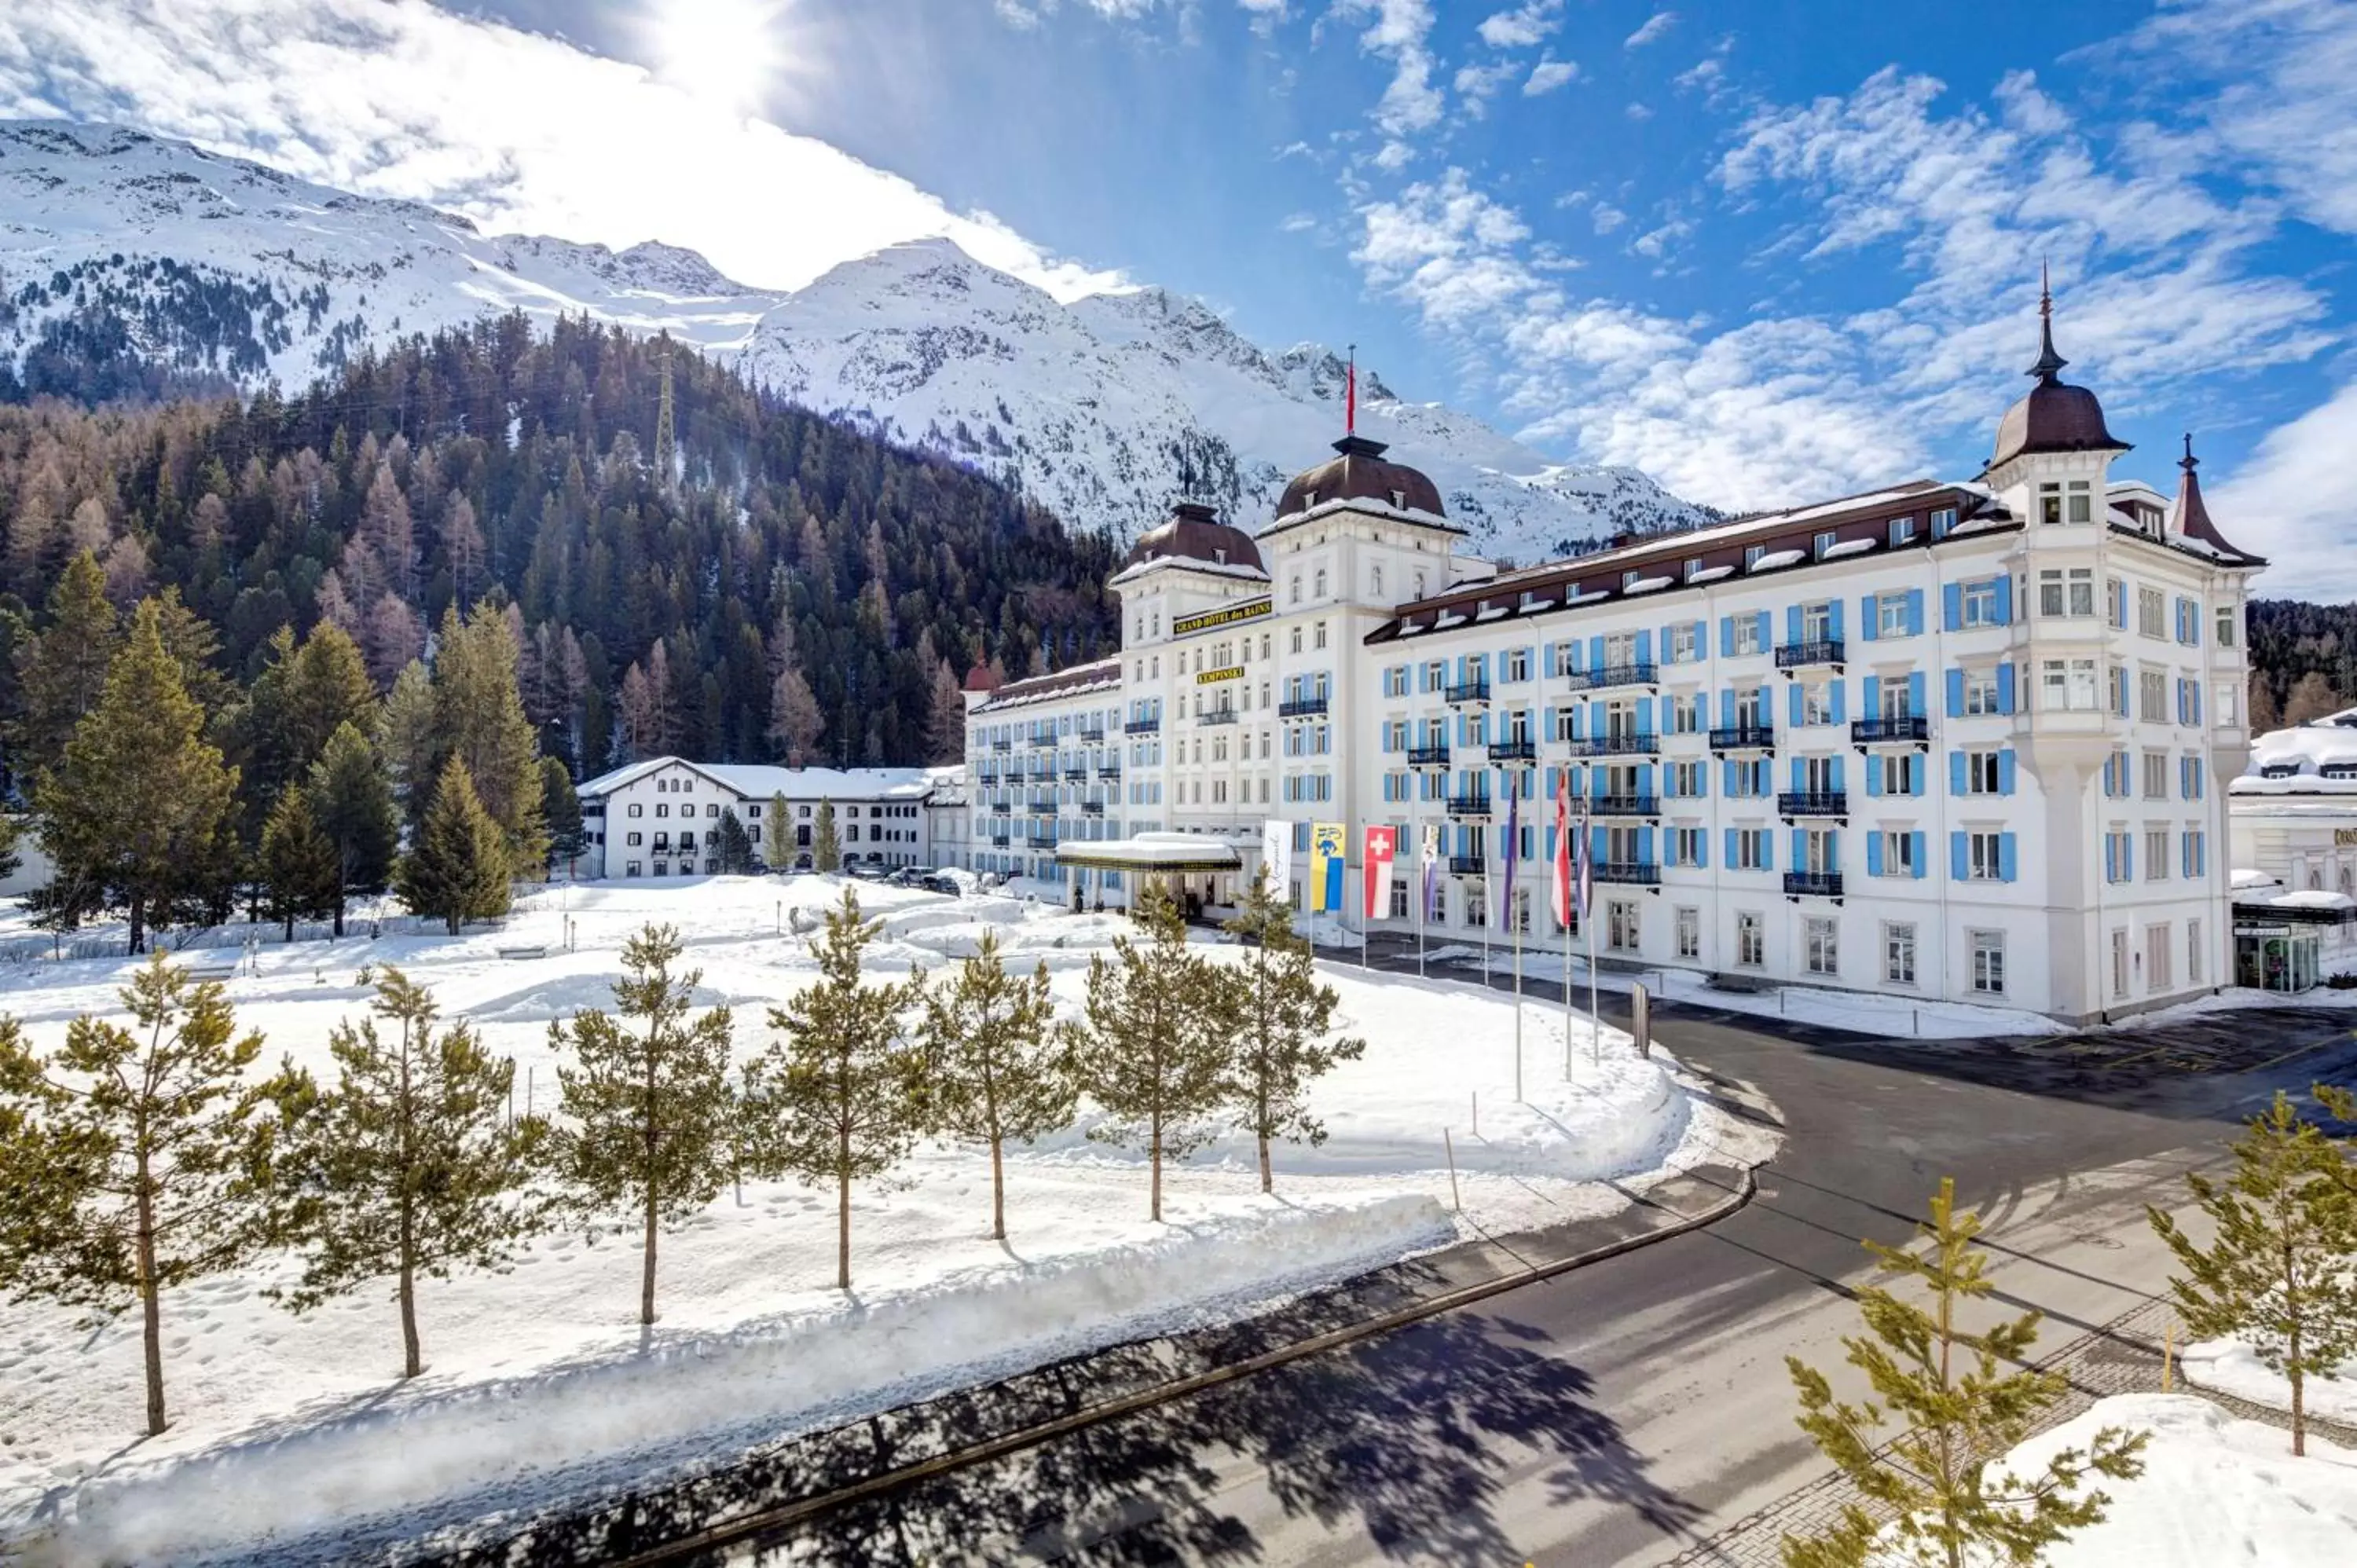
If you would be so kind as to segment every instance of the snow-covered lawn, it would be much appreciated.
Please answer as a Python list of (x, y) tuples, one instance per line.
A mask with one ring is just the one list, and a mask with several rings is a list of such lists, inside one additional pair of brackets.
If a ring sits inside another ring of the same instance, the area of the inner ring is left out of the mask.
[[(2232, 1337), (2189, 1344), (2180, 1353), (2180, 1364), (2186, 1381), (2250, 1402), (2288, 1412), (2291, 1402), (2288, 1380), (2270, 1369), (2246, 1344)], [(2336, 1378), (2327, 1379), (2311, 1374), (2304, 1380), (2303, 1402), (2307, 1414), (2348, 1427), (2357, 1427), (2357, 1361), (2343, 1362)]]
[[(136, 1311), (93, 1327), (45, 1303), (0, 1307), (0, 1530), (58, 1560), (190, 1560), (360, 1518), (543, 1507), (624, 1477), (642, 1480), (723, 1460), (741, 1447), (1099, 1346), (1228, 1316), (1469, 1234), (1525, 1230), (1617, 1208), (1627, 1187), (1719, 1155), (1762, 1159), (1769, 1148), (1608, 1029), (1598, 1044), (1537, 1001), (1523, 1010), (1523, 1100), (1515, 1102), (1513, 1004), (1476, 986), (1327, 966), (1346, 1031), (1369, 1039), (1367, 1055), (1323, 1080), (1314, 1099), (1330, 1133), (1322, 1148), (1279, 1147), (1275, 1197), (1259, 1195), (1250, 1140), (1230, 1136), (1166, 1173), (1166, 1224), (1148, 1223), (1143, 1156), (1088, 1143), (1083, 1123), (1008, 1159), (1008, 1241), (990, 1240), (987, 1158), (971, 1149), (927, 1145), (891, 1180), (856, 1191), (853, 1294), (834, 1291), (833, 1194), (791, 1183), (748, 1183), (662, 1240), (658, 1325), (641, 1339), (635, 1236), (545, 1236), (508, 1273), (424, 1284), (420, 1313), (428, 1371), (403, 1386), (391, 1292), (354, 1295), (297, 1318), (260, 1294), (291, 1272), (280, 1258), (168, 1294), (163, 1305), (171, 1431), (141, 1442)], [(767, 1009), (815, 977), (792, 917), (834, 901), (841, 884), (805, 876), (549, 888), (499, 933), (271, 947), (229, 989), (241, 1023), (267, 1034), (266, 1067), (285, 1056), (326, 1075), (329, 1026), (365, 1006), (361, 964), (396, 962), (518, 1061), (518, 1109), (551, 1107), (557, 1090), (548, 1023), (608, 1001), (621, 940), (650, 919), (678, 924), (704, 976), (701, 1002), (732, 1005), (740, 1058), (769, 1042)], [(1012, 966), (1047, 961), (1060, 1001), (1077, 1005), (1088, 961), (1128, 924), (985, 896), (957, 899), (863, 885), (861, 899), (888, 927), (867, 958), (879, 977), (942, 965), (996, 927)], [(127, 961), (0, 970), (0, 1003), (47, 1048), (82, 1011), (112, 1012)], [(1453, 1145), (1464, 1213), (1453, 1213), (1443, 1129)], [(497, 950), (544, 942), (546, 958), (502, 961)]]
[(2049, 1550), (2042, 1560), (2050, 1568), (2221, 1568), (2224, 1565), (2320, 1565), (2350, 1562), (2357, 1537), (2357, 1454), (2309, 1436), (2306, 1457), (2292, 1457), (2287, 1432), (2236, 1417), (2196, 1395), (2139, 1394), (2102, 1399), (2078, 1418), (2018, 1445), (2008, 1457), (2016, 1475), (2033, 1477), (2063, 1447), (2084, 1448), (2105, 1425), (2149, 1433), (2141, 1476), (2126, 1482), (2090, 1477), (2110, 1498), (2104, 1521)]

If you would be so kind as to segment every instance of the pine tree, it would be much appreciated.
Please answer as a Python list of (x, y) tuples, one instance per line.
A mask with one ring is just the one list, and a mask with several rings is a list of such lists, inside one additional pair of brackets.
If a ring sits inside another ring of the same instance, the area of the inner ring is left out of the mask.
[(1135, 913), (1147, 940), (1115, 939), (1110, 961), (1103, 954), (1091, 959), (1083, 1018), (1076, 1037), (1075, 1067), (1079, 1085), (1106, 1114), (1088, 1135), (1103, 1143), (1146, 1146), (1151, 1167), (1150, 1218), (1162, 1219), (1162, 1168), (1165, 1158), (1179, 1158), (1214, 1135), (1210, 1117), (1220, 1104), (1231, 1073), (1232, 1048), (1224, 1036), (1217, 981), (1205, 960), (1189, 950), (1182, 917), (1165, 891), (1148, 888)]
[[(2099, 1490), (2073, 1496), (2090, 1474), (2125, 1481), (2141, 1473), (2146, 1435), (2103, 1428), (2086, 1451), (2069, 1448), (2050, 1458), (2043, 1474), (2028, 1478), (1988, 1471), (2066, 1391), (2064, 1377), (2025, 1366), (2040, 1316), (2033, 1311), (1971, 1334), (1956, 1324), (1959, 1305), (1989, 1295), (1977, 1213), (1954, 1211), (1953, 1178), (1944, 1178), (1918, 1234), (1926, 1244), (1921, 1253), (1867, 1241), (1880, 1273), (1920, 1283), (1932, 1294), (1929, 1310), (1872, 1285), (1858, 1292), (1868, 1336), (1843, 1338), (1849, 1362), (1867, 1376), (1876, 1399), (1857, 1405), (1836, 1400), (1824, 1373), (1787, 1356), (1803, 1409), (1797, 1423), (1867, 1498), (1897, 1515), (1884, 1531), (1858, 1504), (1845, 1505), (1839, 1523), (1813, 1537), (1785, 1536), (1781, 1552), (1788, 1568), (1857, 1568), (1870, 1561), (1952, 1568), (1995, 1559), (2026, 1568), (2071, 1532), (2100, 1522), (2110, 1498)], [(1876, 1443), (1888, 1424), (1898, 1430), (1880, 1450)]]
[(778, 745), (781, 759), (791, 768), (808, 765), (826, 727), (823, 714), (808, 682), (800, 668), (790, 665), (780, 671), (772, 683), (769, 735)]
[(215, 892), (234, 846), (230, 820), (237, 776), (201, 736), (202, 714), (183, 687), (178, 669), (162, 644), (157, 607), (151, 599), (139, 605), (128, 641), (111, 667), (98, 705), (77, 725), (58, 769), (41, 778), (34, 794), (44, 845), (58, 867), (59, 880), (105, 890), (107, 897), (128, 907), (130, 952), (145, 950), (149, 916), (165, 917), (178, 899)]
[(258, 1197), (266, 1187), (275, 1124), (243, 1078), (264, 1044), (258, 1033), (236, 1038), (232, 1012), (219, 983), (191, 986), (186, 972), (156, 954), (119, 993), (133, 1027), (84, 1015), (70, 1023), (63, 1047), (45, 1062), (32, 1054), (13, 1019), (0, 1019), (0, 1099), (15, 1106), (15, 1136), (0, 1158), (13, 1190), (27, 1169), (38, 1171), (39, 1207), (0, 1212), (0, 1276), (14, 1293), (115, 1312), (135, 1300), (142, 1309), (147, 1433), (167, 1429), (160, 1300), (164, 1292), (240, 1265), (262, 1240)]
[(749, 871), (753, 856), (752, 842), (743, 824), (733, 812), (724, 811), (716, 832), (717, 859), (723, 875), (742, 875)]
[(259, 849), (259, 869), (272, 915), (284, 922), (284, 940), (293, 941), (295, 921), (328, 913), (339, 904), (341, 897), (341, 865), (337, 847), (320, 828), (303, 787), (290, 784), (282, 790), (264, 830)]
[(963, 760), (965, 747), (967, 710), (961, 684), (949, 663), (944, 660), (934, 664), (927, 726), (927, 760), (937, 765), (951, 765)]
[(549, 843), (549, 865), (563, 863), (570, 879), (586, 847), (583, 811), (569, 771), (560, 757), (544, 757), (541, 761), (543, 813)]
[(266, 646), (266, 660), (231, 726), (238, 736), (242, 780), (250, 796), (265, 808), (287, 783), (304, 779), (324, 752), (330, 738), (347, 723), (364, 733), (375, 726), (377, 698), (361, 654), (349, 635), (331, 622), (322, 621), (298, 647), (290, 628), (281, 627)]
[(476, 794), (466, 764), (455, 755), (447, 762), (414, 849), (398, 863), (394, 887), (413, 913), (445, 919), (449, 935), (457, 935), (465, 920), (494, 918), (506, 912), (511, 901), (503, 836)]
[(103, 573), (88, 551), (73, 556), (48, 596), (44, 630), (17, 647), (18, 716), (11, 730), (12, 768), (28, 779), (59, 766), (77, 725), (98, 705), (119, 637), (117, 614), (106, 596)]
[(811, 948), (822, 972), (818, 983), (797, 993), (785, 1007), (770, 1009), (770, 1024), (782, 1036), (747, 1070), (746, 1117), (757, 1169), (835, 1184), (838, 1198), (838, 1289), (850, 1290), (851, 1192), (853, 1181), (882, 1176), (905, 1156), (922, 1127), (920, 1056), (903, 1045), (901, 1017), (921, 996), (920, 983), (864, 983), (861, 955), (882, 924), (865, 922), (855, 890), (848, 886)]
[(637, 1033), (601, 1010), (582, 1010), (569, 1026), (551, 1025), (551, 1046), (574, 1055), (576, 1065), (559, 1068), (564, 1118), (554, 1135), (554, 1165), (593, 1212), (624, 1210), (641, 1220), (643, 1240), (640, 1323), (654, 1323), (658, 1233), (662, 1226), (686, 1221), (717, 1196), (725, 1181), (738, 1106), (726, 1080), (732, 1028), (729, 1010), (718, 1006), (692, 1020), (689, 1012), (702, 972), (673, 972), (683, 950), (675, 928), (651, 925), (630, 938), (621, 953), (625, 977), (613, 983), (619, 1019), (638, 1021)]
[(1307, 1101), (1311, 1082), (1340, 1062), (1358, 1060), (1366, 1049), (1362, 1038), (1329, 1039), (1339, 993), (1318, 981), (1311, 945), (1294, 931), (1289, 902), (1275, 896), (1264, 867), (1236, 914), (1223, 926), (1246, 944), (1241, 961), (1218, 970), (1226, 1017), (1222, 1032), (1233, 1042), (1233, 1056), (1227, 1095), (1242, 1126), (1255, 1134), (1262, 1190), (1273, 1191), (1271, 1145), (1277, 1138), (1319, 1145), (1327, 1136), (1323, 1124), (1309, 1113)]
[(764, 858), (771, 873), (784, 872), (791, 866), (794, 856), (794, 844), (787, 801), (782, 793), (773, 793), (768, 805), (765, 836)]
[(422, 820), (439, 773), (435, 693), (431, 678), (422, 663), (414, 661), (402, 669), (386, 697), (377, 739), (380, 752), (411, 825)]
[(835, 873), (842, 869), (842, 857), (834, 809), (830, 800), (822, 800), (817, 809), (816, 823), (813, 835), (813, 862), (815, 870), (821, 873)]
[(518, 678), (520, 651), (511, 628), (500, 607), (486, 602), (462, 621), (454, 608), (444, 615), (434, 669), (434, 754), (438, 770), (442, 759), (456, 757), (464, 762), (484, 807), (505, 836), (510, 865), (521, 868), (544, 865), (546, 850), (535, 733), (523, 711)]
[(2190, 1335), (2202, 1338), (2233, 1337), (2248, 1343), (2265, 1364), (2289, 1381), (2293, 1455), (2305, 1454), (2307, 1380), (2332, 1377), (2357, 1350), (2357, 1283), (2349, 1274), (2357, 1246), (2357, 1196), (2345, 1180), (2341, 1152), (2278, 1090), (2268, 1112), (2253, 1118), (2233, 1146), (2236, 1169), (2222, 1185), (2189, 1172), (2187, 1182), (2215, 1232), (2206, 1248), (2187, 1236), (2166, 1211), (2147, 1206), (2151, 1224), (2174, 1252), (2184, 1273), (2172, 1280), (2172, 1292)]
[(540, 1222), (541, 1211), (525, 1195), (534, 1155), (546, 1129), (539, 1118), (508, 1121), (514, 1061), (491, 1056), (464, 1021), (441, 1029), (431, 993), (389, 965), (379, 968), (371, 1012), (399, 1030), (395, 1038), (381, 1037), (375, 1017), (339, 1024), (329, 1036), (338, 1080), (323, 1090), (307, 1074), (289, 1069), (270, 1086), (290, 1128), (279, 1166), (279, 1191), (289, 1196), (278, 1229), (305, 1249), (303, 1279), (284, 1299), (299, 1314), (372, 1280), (392, 1276), (403, 1344), (404, 1380), (424, 1369), (415, 1306), (417, 1278), (446, 1279), (461, 1269), (502, 1269)]
[(387, 886), (398, 851), (399, 818), (390, 783), (372, 746), (356, 725), (347, 721), (331, 735), (311, 771), (306, 790), (315, 817), (336, 854), (339, 873), (332, 910), (335, 936), (343, 936), (347, 897), (353, 893), (376, 894)]
[(924, 993), (925, 1101), (930, 1128), (936, 1133), (987, 1144), (991, 1156), (993, 1238), (1006, 1239), (1003, 1149), (1009, 1139), (1026, 1144), (1071, 1122), (1076, 1104), (1069, 1038), (1056, 1026), (1045, 961), (1027, 979), (1006, 973), (995, 932), (985, 930), (974, 955), (961, 965), (953, 981), (933, 985)]

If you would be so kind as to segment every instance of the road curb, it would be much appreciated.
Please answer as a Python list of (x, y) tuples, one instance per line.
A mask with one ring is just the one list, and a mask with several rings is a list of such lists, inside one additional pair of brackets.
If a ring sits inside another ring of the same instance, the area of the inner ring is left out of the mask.
[(650, 1568), (687, 1559), (859, 1502), (1028, 1449), (1062, 1436), (1186, 1398), (1231, 1382), (1318, 1355), (1714, 1225), (1747, 1207), (1758, 1191), (1754, 1167), (1742, 1166), (1735, 1190), (1707, 1208), (1648, 1231), (1455, 1289), (1214, 1369), (1140, 1389), (1094, 1405), (778, 1507), (759, 1510), (647, 1551), (612, 1560), (618, 1568)]

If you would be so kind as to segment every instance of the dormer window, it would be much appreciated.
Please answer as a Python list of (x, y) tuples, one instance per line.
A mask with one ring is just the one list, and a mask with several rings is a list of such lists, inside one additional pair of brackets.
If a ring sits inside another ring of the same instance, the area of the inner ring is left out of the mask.
[(1624, 593), (1633, 591), (1641, 578), (1641, 573), (1636, 569), (1623, 571), (1620, 590)]
[(1910, 543), (1915, 533), (1915, 520), (1911, 515), (1890, 520), (1889, 526), (1889, 544), (1894, 548)]
[(1226, 564), (1227, 553), (1223, 547), (1214, 546), (1214, 556), (1215, 564)]
[(2062, 505), (2060, 483), (2047, 482), (2040, 485), (2039, 490), (2039, 518), (2041, 524), (2060, 524), (2062, 521)]
[(2330, 763), (2323, 766), (2319, 770), (2321, 778), (2336, 780), (2357, 780), (2357, 763)]
[(1304, 499), (1304, 509), (1308, 510), (1315, 507), (1318, 501), (1318, 492), (1313, 489), (1306, 492)]
[(2069, 483), (2067, 496), (2067, 516), (2070, 523), (2080, 524), (2092, 522), (2092, 498), (2090, 481), (2075, 480)]
[(1404, 490), (1394, 489), (1390, 492), (1392, 505), (1395, 510), (1405, 510), (1405, 496)]
[(1688, 558), (1684, 564), (1684, 578), (1690, 583), (1697, 578), (1704, 568), (1704, 558)]
[(1751, 545), (1745, 548), (1743, 559), (1746, 572), (1756, 570), (1764, 553), (1764, 547), (1760, 545)]
[(2273, 764), (2263, 767), (2261, 774), (2262, 779), (2277, 779), (2295, 777), (2300, 772), (2297, 764)]
[(1828, 556), (1837, 540), (1837, 534), (1832, 532), (1825, 532), (1815, 534), (1813, 542), (1813, 553), (1816, 559), (1823, 560)]

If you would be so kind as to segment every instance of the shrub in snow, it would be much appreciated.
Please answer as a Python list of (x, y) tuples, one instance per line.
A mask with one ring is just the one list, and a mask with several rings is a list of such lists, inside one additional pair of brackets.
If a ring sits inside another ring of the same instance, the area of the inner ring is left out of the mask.
[(32, 1055), (14, 1018), (0, 1018), (0, 1281), (20, 1296), (38, 1295), (113, 1314), (135, 1300), (142, 1308), (147, 1430), (151, 1436), (167, 1429), (159, 1302), (163, 1292), (240, 1265), (263, 1240), (256, 1194), (266, 1185), (274, 1121), (263, 1113), (265, 1097), (242, 1080), (264, 1044), (258, 1032), (235, 1039), (232, 1013), (218, 983), (190, 987), (187, 972), (158, 953), (118, 993), (136, 1029), (83, 1015), (71, 1023), (64, 1047), (46, 1061)]
[(1159, 887), (1148, 889), (1135, 914), (1147, 940), (1114, 939), (1111, 959), (1094, 955), (1089, 967), (1083, 1018), (1075, 1035), (1075, 1061), (1081, 1085), (1106, 1115), (1088, 1134), (1101, 1143), (1146, 1146), (1151, 1165), (1149, 1218), (1160, 1221), (1163, 1159), (1181, 1156), (1216, 1135), (1211, 1118), (1227, 1090), (1232, 1048), (1226, 1036), (1222, 987), (1209, 961), (1190, 948), (1178, 908)]
[(414, 1303), (417, 1275), (444, 1280), (458, 1269), (503, 1268), (540, 1225), (541, 1210), (522, 1197), (545, 1126), (537, 1117), (515, 1124), (508, 1119), (515, 1062), (490, 1055), (464, 1022), (437, 1031), (432, 993), (388, 965), (379, 974), (371, 1011), (399, 1026), (394, 1039), (381, 1037), (374, 1019), (337, 1025), (328, 1043), (339, 1069), (337, 1082), (323, 1091), (307, 1072), (289, 1067), (271, 1086), (287, 1126), (286, 1148), (275, 1172), (276, 1231), (306, 1251), (300, 1284), (282, 1297), (298, 1314), (388, 1274), (394, 1282), (406, 1379), (424, 1370)]
[(598, 1009), (582, 1009), (569, 1025), (551, 1024), (551, 1046), (561, 1055), (572, 1053), (573, 1066), (559, 1066), (562, 1121), (552, 1140), (554, 1164), (581, 1208), (597, 1214), (627, 1213), (639, 1220), (642, 1235), (641, 1324), (654, 1323), (658, 1230), (687, 1221), (719, 1194), (738, 1101), (726, 1080), (733, 1024), (726, 1006), (690, 1019), (691, 1001), (703, 972), (672, 972), (683, 949), (676, 928), (651, 925), (629, 939), (621, 951), (625, 976), (612, 983), (619, 1019)]
[(996, 931), (985, 928), (974, 956), (959, 964), (954, 977), (936, 983), (924, 994), (924, 1095), (927, 1122), (933, 1133), (987, 1144), (991, 1158), (993, 1239), (1006, 1240), (1003, 1147), (1009, 1139), (1028, 1144), (1040, 1135), (1070, 1124), (1076, 1106), (1069, 1036), (1055, 1026), (1049, 972), (1043, 959), (1029, 977), (1011, 977), (1004, 967)]
[(821, 980), (769, 1014), (770, 1026), (783, 1036), (748, 1070), (744, 1106), (751, 1164), (768, 1175), (793, 1174), (813, 1184), (833, 1181), (838, 1196), (838, 1289), (850, 1290), (851, 1187), (854, 1181), (885, 1175), (906, 1155), (923, 1125), (921, 1055), (905, 1045), (900, 1016), (920, 999), (920, 981), (873, 985), (862, 982), (862, 953), (882, 925), (864, 920), (855, 890), (845, 886), (839, 906), (827, 914), (825, 933), (812, 944)]
[(1233, 1052), (1224, 1092), (1241, 1127), (1255, 1136), (1262, 1191), (1272, 1191), (1271, 1144), (1279, 1139), (1321, 1144), (1326, 1129), (1307, 1109), (1310, 1083), (1340, 1062), (1360, 1059), (1367, 1047), (1361, 1038), (1329, 1039), (1339, 996), (1332, 987), (1318, 983), (1311, 946), (1294, 930), (1290, 904), (1275, 896), (1265, 867), (1236, 914), (1224, 923), (1224, 929), (1249, 945), (1241, 963), (1213, 967), (1223, 983), (1225, 1020)]
[[(2208, 1247), (2199, 1245), (2165, 1212), (2148, 1205), (2151, 1222), (2185, 1271), (2172, 1281), (2172, 1292), (2192, 1338), (2240, 1338), (2289, 1384), (2293, 1454), (2305, 1453), (2305, 1380), (2310, 1376), (2332, 1378), (2357, 1349), (2357, 1282), (2351, 1279), (2352, 1253), (2357, 1253), (2357, 1199), (2341, 1151), (2279, 1090), (2267, 1112), (2255, 1117), (2233, 1146), (2236, 1169), (2222, 1185), (2189, 1172), (2187, 1181), (2215, 1231)], [(2357, 1109), (2343, 1092), (2320, 1085), (2318, 1093), (2339, 1116)]]
[[(2064, 1377), (2024, 1366), (2040, 1316), (2032, 1311), (1974, 1335), (1956, 1326), (1959, 1304), (1991, 1294), (1982, 1252), (1973, 1245), (1982, 1225), (1976, 1212), (1953, 1210), (1953, 1179), (1944, 1177), (1919, 1234), (1927, 1244), (1921, 1253), (1866, 1242), (1883, 1273), (1918, 1283), (1932, 1294), (1929, 1309), (1870, 1285), (1857, 1294), (1869, 1336), (1844, 1338), (1848, 1360), (1869, 1380), (1875, 1399), (1855, 1405), (1836, 1399), (1824, 1374), (1791, 1356), (1786, 1359), (1803, 1405), (1798, 1423), (1866, 1498), (1897, 1513), (1896, 1522), (1882, 1528), (1857, 1504), (1845, 1505), (1840, 1520), (1813, 1537), (1785, 1536), (1781, 1552), (1788, 1568), (1857, 1568), (1869, 1562), (1949, 1568), (1992, 1561), (2029, 1568), (2052, 1543), (2103, 1519), (2108, 1498), (2099, 1490), (2074, 1496), (2090, 1472), (2120, 1480), (2139, 1475), (2144, 1437), (2110, 1427), (2095, 1433), (2087, 1446), (2050, 1455), (2041, 1474), (2017, 1477), (2001, 1458), (2065, 1391)], [(1889, 1424), (1899, 1429), (1886, 1448), (1877, 1445)]]

